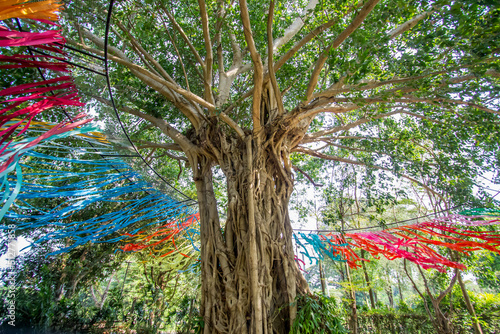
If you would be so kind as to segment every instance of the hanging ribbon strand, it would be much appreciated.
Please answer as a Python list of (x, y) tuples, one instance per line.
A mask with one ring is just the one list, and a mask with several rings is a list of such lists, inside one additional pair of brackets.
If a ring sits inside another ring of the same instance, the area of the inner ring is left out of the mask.
[[(23, 172), (21, 165), (21, 159), (25, 154), (50, 141), (87, 132), (96, 129), (88, 124), (91, 120), (82, 113), (58, 124), (54, 124), (40, 132), (40, 128), (31, 128), (32, 123), (37, 116), (55, 107), (82, 106), (75, 87), (69, 75), (57, 78), (10, 87), (0, 91), (0, 97), (6, 98), (1, 102), (0, 117), (0, 188), (3, 192), (0, 213), (0, 221), (14, 202), (18, 195), (22, 193)], [(1, 69), (25, 68), (30, 67), (47, 69), (60, 72), (69, 72), (59, 45), (53, 43), (64, 43), (64, 38), (60, 35), (60, 31), (31, 32), (13, 31), (0, 25), (0, 47), (35, 46), (62, 54), (62, 57), (23, 55), (18, 54), (10, 55), (0, 55), (0, 62), (7, 63), (0, 65)], [(57, 13), (61, 8), (60, 2), (51, 0), (37, 1), (9, 0), (0, 0), (0, 20), (12, 18), (26, 18), (52, 24), (58, 17)]]
[[(109, 157), (118, 155), (103, 134), (96, 132), (97, 128), (89, 124), (91, 120), (80, 114), (68, 121), (57, 124), (34, 120), (41, 114), (55, 107), (64, 107), (64, 113), (68, 115), (66, 107), (83, 107), (70, 76), (61, 76), (55, 78), (22, 84), (0, 91), (0, 97), (4, 97), (0, 111), (0, 170), (1, 188), (4, 192), (0, 214), (0, 219), (4, 216), (11, 222), (15, 222), (19, 229), (43, 229), (47, 231), (37, 242), (61, 239), (72, 240), (68, 246), (50, 253), (55, 254), (63, 253), (88, 242), (116, 242), (126, 237), (142, 246), (125, 245), (124, 249), (133, 250), (147, 248), (165, 256), (175, 251), (182, 256), (188, 257), (196, 249), (193, 236), (199, 233), (195, 208), (190, 206), (194, 201), (180, 201), (154, 188), (122, 160)], [(16, 32), (0, 25), (0, 46), (7, 47), (22, 46), (35, 47), (54, 52), (61, 55), (0, 55), (0, 69), (35, 68), (70, 73), (61, 45), (65, 42), (59, 31), (33, 32)], [(61, 8), (57, 1), (30, 2), (11, 0), (2, 0), (0, 4), (0, 19), (17, 17), (34, 19), (44, 22), (57, 19), (56, 12)], [(154, 224), (164, 225), (149, 237), (145, 237), (141, 230)], [(174, 250), (165, 253), (166, 247)]]
[(51, 21), (57, 21), (59, 17), (57, 13), (62, 10), (62, 4), (57, 0), (30, 1), (20, 0), (0, 0), (0, 20), (5, 20), (11, 18), (20, 18), (37, 20), (48, 24)]
[[(444, 273), (449, 268), (466, 269), (465, 265), (450, 260), (437, 251), (435, 247), (448, 248), (466, 254), (474, 251), (483, 250), (500, 253), (500, 234), (494, 231), (477, 230), (479, 227), (500, 224), (499, 216), (500, 210), (474, 209), (462, 213), (482, 214), (478, 216), (452, 215), (417, 224), (396, 227), (380, 231), (348, 233), (342, 234), (333, 232), (319, 235), (311, 233), (307, 235), (303, 233), (299, 233), (301, 240), (306, 242), (306, 246), (295, 236), (297, 244), (303, 249), (302, 254), (309, 258), (312, 264), (312, 259), (322, 259), (327, 256), (336, 261), (346, 261), (351, 268), (360, 268), (360, 261), (369, 261), (357, 255), (356, 250), (365, 250), (375, 258), (383, 256), (390, 260), (403, 258), (413, 262), (426, 269), (435, 269)], [(312, 248), (317, 255), (312, 255), (307, 251), (307, 247)]]
[[(0, 69), (8, 69), (29, 67), (38, 68), (42, 68), (60, 72), (69, 72), (68, 64), (64, 63), (64, 58), (60, 57), (44, 55), (14, 55), (10, 56), (6, 55), (0, 55), (0, 61), (3, 62), (14, 63), (12, 64), (4, 65), (0, 65)], [(58, 62), (47, 61), (47, 59), (51, 60), (62, 61)], [(42, 61), (32, 59), (42, 58)]]
[(185, 245), (190, 245), (189, 249), (190, 253), (199, 252), (199, 248), (195, 244), (198, 239), (194, 237), (199, 235), (199, 212), (185, 218), (174, 220), (160, 227), (155, 229), (153, 233), (149, 234), (142, 232), (134, 234), (125, 233), (129, 238), (124, 241), (129, 242), (124, 246), (119, 248), (124, 251), (134, 251), (149, 250), (151, 255), (163, 257), (174, 253), (178, 253), (183, 256), (192, 258), (181, 251), (182, 246), (176, 244), (175, 239), (179, 240), (180, 244)]
[[(65, 137), (95, 129), (94, 127), (81, 127), (92, 120), (85, 118), (86, 114), (81, 114), (67, 122), (63, 122), (56, 125), (46, 132), (37, 137), (29, 137), (15, 143), (11, 142), (3, 147), (0, 156), (0, 178), (1, 182), (0, 190), (3, 190), (4, 194), (1, 202), (2, 206), (0, 210), (0, 221), (2, 219), (20, 192), (22, 183), (22, 173), (20, 165), (20, 160), (23, 155), (29, 152), (42, 142)], [(9, 180), (9, 173), (16, 172), (16, 178), (14, 182)]]
[(60, 30), (56, 31), (34, 32), (26, 32), (12, 31), (5, 27), (0, 26), (0, 47), (32, 46), (37, 46), (45, 44), (58, 43), (64, 43), (65, 39), (60, 35)]
[[(0, 96), (19, 94), (28, 94), (30, 95), (12, 98), (4, 101), (4, 105), (7, 104), (0, 112), (0, 145), (16, 131), (19, 126), (23, 125), (22, 129), (16, 136), (22, 135), (29, 127), (35, 116), (51, 108), (59, 106), (83, 106), (78, 97), (73, 83), (70, 77), (66, 76), (49, 80), (12, 87), (0, 91)], [(22, 109), (17, 109), (17, 107), (28, 101), (34, 101), (34, 103)], [(60, 92), (56, 95), (50, 96), (42, 95), (49, 92)], [(19, 120), (16, 122), (10, 122), (15, 119)], [(9, 122), (8, 126), (4, 127)]]
[[(36, 242), (58, 239), (71, 238), (74, 242), (69, 246), (51, 253), (56, 254), (68, 251), (87, 242), (116, 242), (126, 237), (125, 233), (133, 235), (150, 225), (163, 224), (185, 230), (193, 222), (195, 218), (185, 219), (196, 213), (196, 208), (182, 203), (155, 189), (120, 159), (99, 159), (99, 155), (109, 155), (115, 151), (110, 144), (102, 144), (98, 135), (90, 148), (65, 141), (55, 140), (39, 146), (38, 150), (50, 151), (50, 155), (30, 150), (25, 154), (29, 162), (22, 164), (24, 183), (11, 210), (6, 214), (6, 218), (15, 221), (19, 229), (33, 229), (48, 228), (52, 230)], [(78, 136), (90, 137), (95, 128), (89, 127), (86, 132), (81, 131)], [(91, 212), (95, 209), (102, 213), (96, 216)], [(9, 187), (15, 187), (14, 180), (10, 179)], [(44, 200), (40, 208), (40, 199)]]

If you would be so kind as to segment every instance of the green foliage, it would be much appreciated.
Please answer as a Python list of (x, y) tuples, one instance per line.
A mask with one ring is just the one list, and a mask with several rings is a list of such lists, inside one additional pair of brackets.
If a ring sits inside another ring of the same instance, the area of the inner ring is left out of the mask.
[[(95, 244), (77, 248), (68, 254), (48, 258), (44, 256), (56, 245), (34, 247), (18, 260), (19, 267), (15, 278), (16, 286), (16, 327), (31, 327), (43, 330), (86, 331), (101, 333), (103, 329), (129, 328), (144, 333), (155, 333), (167, 329), (184, 328), (184, 332), (196, 325), (194, 321), (198, 307), (196, 291), (197, 272), (178, 273), (179, 266), (172, 267), (175, 259), (157, 260), (149, 256), (140, 256), (136, 254), (113, 253), (116, 245), (104, 244)], [(0, 324), (6, 320), (7, 310), (2, 304), (0, 308)], [(180, 267), (185, 269), (194, 261), (179, 255), (184, 261)], [(4, 287), (0, 287), (2, 293), (6, 291)]]
[(491, 290), (496, 292), (500, 292), (500, 255), (495, 253), (487, 253), (478, 258), (477, 261), (474, 272), (478, 278), (478, 282), (482, 287), (491, 289)]
[[(410, 298), (404, 302), (400, 302), (395, 309), (380, 305), (375, 309), (360, 308), (358, 315), (358, 322), (360, 333), (417, 333), (438, 334), (433, 327), (425, 310), (422, 299), (418, 298)], [(469, 295), (473, 304), (484, 334), (491, 334), (498, 333), (500, 322), (500, 294), (477, 293), (469, 292)], [(451, 296), (446, 297), (443, 303), (443, 311), (450, 316), (451, 324), (454, 333), (473, 333), (472, 319), (467, 310), (459, 287), (455, 287)]]
[[(469, 296), (479, 321), (484, 333), (498, 333), (500, 330), (500, 294), (482, 293), (476, 293), (469, 291)], [(473, 332), (473, 320), (471, 316), (468, 312), (461, 291), (459, 287), (455, 287), (451, 295), (446, 297), (443, 302), (445, 306), (444, 310), (452, 315), (452, 325), (457, 332)]]
[(333, 334), (338, 333), (346, 333), (341, 321), (339, 309), (334, 299), (325, 297), (321, 295), (315, 295), (313, 296), (300, 296), (297, 300), (297, 316), (292, 326), (290, 333), (296, 334), (319, 333), (329, 333)]
[(358, 313), (358, 322), (360, 333), (433, 333), (434, 329), (428, 318), (427, 314), (421, 312), (410, 308), (404, 303), (400, 303), (397, 310), (384, 306), (369, 310), (365, 310)]

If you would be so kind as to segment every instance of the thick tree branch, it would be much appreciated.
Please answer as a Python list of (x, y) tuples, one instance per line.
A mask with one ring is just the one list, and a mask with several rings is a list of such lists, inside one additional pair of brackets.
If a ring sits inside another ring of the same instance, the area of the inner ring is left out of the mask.
[(299, 109), (294, 110), (294, 111), (290, 117), (294, 118), (293, 125), (304, 119), (310, 118), (315, 116), (321, 113), (332, 113), (336, 114), (345, 113), (349, 111), (355, 110), (361, 107), (354, 103), (346, 103), (342, 105), (340, 104), (331, 103), (327, 101), (319, 101), (317, 103), (304, 109), (303, 111)]
[(233, 32), (229, 31), (228, 33), (231, 41), (231, 46), (233, 53), (233, 65), (237, 65), (239, 68), (242, 64), (243, 59), (240, 46), (237, 41), (236, 37)]
[[(110, 59), (127, 67), (140, 79), (146, 84), (175, 104), (179, 109), (191, 122), (195, 128), (199, 128), (199, 117), (202, 116), (201, 110), (197, 110), (197, 105), (188, 106), (188, 104), (182, 101), (173, 92), (180, 94), (189, 101), (207, 108), (209, 110), (215, 110), (215, 106), (202, 99), (202, 98), (188, 91), (177, 85), (175, 85), (139, 66), (130, 62), (126, 56), (119, 50), (114, 47), (109, 47), (109, 59)], [(100, 47), (104, 47), (104, 41), (100, 38), (94, 35), (87, 30), (83, 30), (85, 36), (93, 41), (97, 45)], [(71, 43), (69, 39), (66, 40), (71, 44), (75, 44), (85, 50), (102, 56), (105, 52), (87, 47), (75, 42)]]
[(431, 15), (434, 11), (427, 11), (429, 12), (424, 12), (418, 15), (406, 22), (400, 25), (394, 29), (388, 34), (390, 38), (391, 39), (392, 39), (409, 30), (416, 26), (419, 22)]
[(320, 73), (323, 68), (326, 61), (328, 59), (330, 50), (335, 49), (339, 46), (358, 28), (368, 15), (375, 7), (380, 0), (369, 0), (362, 8), (358, 14), (347, 28), (339, 34), (339, 35), (321, 54), (317, 62), (316, 63), (307, 88), (306, 95), (306, 102), (310, 101), (315, 88), (316, 88)]
[(222, 111), (219, 115), (220, 118), (234, 130), (238, 134), (241, 139), (243, 139), (245, 138), (245, 134), (244, 132), (237, 123), (223, 112)]
[(191, 51), (198, 62), (202, 67), (203, 68), (205, 68), (205, 64), (203, 60), (190, 40), (182, 28), (171, 14), (160, 1), (159, 5), (162, 10), (167, 16), (174, 27), (179, 33), (186, 43)]
[[(291, 58), (305, 45), (316, 37), (318, 36), (331, 27), (341, 19), (339, 16), (335, 18), (330, 20), (318, 26), (311, 31), (289, 49), (274, 65), (275, 71), (277, 71)], [(361, 3), (355, 7), (351, 7), (344, 13), (342, 17), (349, 15), (354, 9), (361, 6)]]
[(454, 271), (454, 275), (448, 287), (443, 291), (440, 294), (436, 299), (436, 302), (439, 304), (446, 295), (450, 293), (458, 278), (459, 273), (459, 269), (455, 268)]
[(216, 104), (217, 107), (221, 107), (229, 98), (231, 90), (231, 86), (238, 74), (238, 69), (241, 68), (243, 60), (240, 48), (233, 33), (229, 31), (229, 35), (231, 42), (231, 46), (233, 53), (233, 60), (231, 66), (227, 72), (224, 71), (221, 43), (219, 40), (218, 54), (219, 70), (219, 90), (217, 99)]
[(281, 94), (276, 78), (273, 63), (274, 65), (273, 54), (273, 38), (272, 33), (273, 29), (272, 29), (274, 9), (274, 0), (271, 0), (269, 8), (269, 11), (267, 23), (268, 50), (268, 68), (269, 72), (268, 73), (271, 80), (271, 84), (274, 91), (274, 94), (278, 108), (279, 113), (280, 115), (284, 114), (284, 106), (283, 106)]
[(245, 38), (250, 52), (254, 69), (254, 81), (253, 100), (252, 111), (253, 127), (254, 134), (259, 134), (261, 130), (261, 126), (260, 105), (262, 92), (263, 76), (263, 67), (261, 58), (256, 48), (252, 34), (250, 19), (246, 0), (239, 0), (240, 6), (240, 14), (243, 25)]
[(174, 48), (180, 63), (184, 76), (186, 84), (186, 88), (188, 91), (192, 91), (190, 89), (189, 82), (184, 63), (178, 49), (177, 44), (174, 39), (170, 33), (170, 32), (163, 17), (160, 17), (161, 20), (165, 30), (166, 31), (170, 41), (172, 44)]
[[(278, 38), (274, 40), (273, 45), (273, 51), (275, 52), (284, 45), (296, 35), (302, 28), (304, 24), (307, 17), (312, 14), (312, 12), (317, 5), (319, 1), (317, 0), (310, 0), (308, 4), (304, 9), (300, 16), (294, 20), (294, 21), (290, 26), (286, 28), (283, 36)], [(284, 59), (283, 63), (282, 63), (275, 67), (276, 71), (296, 52), (305, 44), (313, 38), (317, 34), (313, 34), (308, 40), (303, 40), (303, 44), (297, 47), (293, 53), (287, 52), (288, 58)], [(252, 68), (249, 63), (238, 68), (238, 74), (246, 72)], [(264, 81), (267, 82), (269, 76), (266, 74)], [(336, 21), (333, 21), (328, 27), (332, 25)], [(326, 27), (318, 30), (323, 31)]]
[(409, 273), (407, 269), (407, 260), (405, 259), (403, 260), (404, 264), (404, 270), (412, 285), (414, 289), (420, 296), (424, 302), (424, 304), (426, 311), (433, 322), (434, 320), (432, 314), (429, 309), (427, 301), (425, 297), (421, 291), (418, 288), (415, 282)]
[(175, 81), (165, 70), (142, 46), (134, 37), (129, 31), (126, 27), (124, 27), (122, 23), (116, 20), (115, 21), (115, 22), (122, 31), (127, 34), (128, 37), (133, 46), (155, 67), (164, 78), (172, 83), (178, 85)]
[(337, 22), (338, 22), (338, 18), (335, 18), (317, 27), (306, 35), (284, 54), (274, 65), (276, 71), (279, 69), (291, 58), (305, 45), (310, 41), (326, 30), (331, 27)]
[(318, 0), (310, 0), (308, 4), (300, 15), (301, 16), (297, 17), (291, 25), (285, 29), (283, 36), (276, 39), (273, 43), (273, 51), (277, 51), (280, 47), (284, 45), (296, 35), (302, 28), (304, 24), (305, 20), (312, 12), (319, 2)]
[(204, 73), (204, 99), (210, 103), (214, 104), (212, 92), (212, 80), (213, 56), (212, 45), (210, 37), (208, 20), (208, 16), (206, 8), (206, 4), (204, 0), (198, 0), (202, 25), (203, 35), (205, 42), (206, 58), (204, 64), (206, 65), (203, 67)]
[[(166, 135), (170, 138), (187, 154), (189, 152), (200, 152), (200, 148), (191, 143), (185, 136), (172, 126), (164, 120), (142, 112), (138, 110), (124, 106), (118, 107), (118, 109), (131, 115), (139, 117), (153, 124), (158, 128)], [(109, 106), (113, 106), (112, 105), (111, 101), (98, 96), (93, 96), (91, 97), (100, 102)]]

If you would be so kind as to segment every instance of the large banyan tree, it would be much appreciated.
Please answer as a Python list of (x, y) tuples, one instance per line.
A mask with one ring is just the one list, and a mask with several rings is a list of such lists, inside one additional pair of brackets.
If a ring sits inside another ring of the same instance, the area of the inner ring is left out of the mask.
[[(462, 202), (474, 191), (477, 178), (498, 164), (499, 122), (500, 12), (496, 1), (404, 0), (197, 0), (116, 0), (111, 15), (108, 55), (112, 87), (119, 99), (117, 105), (126, 128), (137, 146), (156, 168), (175, 160), (191, 169), (201, 216), (201, 310), (205, 333), (287, 333), (297, 312), (295, 298), (308, 292), (308, 286), (295, 264), (289, 211), (289, 204), (296, 177), (314, 179), (306, 170), (310, 161), (331, 161), (359, 166), (404, 179), (443, 205)], [(104, 24), (108, 11), (109, 1), (71, 1), (66, 4), (65, 24), (67, 44), (100, 56), (104, 55)], [(227, 198), (219, 208), (214, 188), (214, 170), (223, 172)], [(111, 102), (91, 89), (96, 76), (78, 82), (103, 106)]]

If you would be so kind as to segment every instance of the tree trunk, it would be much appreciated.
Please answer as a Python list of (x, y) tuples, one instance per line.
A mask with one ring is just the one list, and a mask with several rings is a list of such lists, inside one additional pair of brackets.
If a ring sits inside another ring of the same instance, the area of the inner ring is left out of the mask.
[(394, 308), (394, 295), (392, 285), (392, 283), (390, 279), (390, 272), (388, 267), (385, 268), (385, 273), (387, 285), (386, 285), (385, 289), (384, 289), (388, 297), (388, 300), (390, 308)]
[(327, 296), (326, 286), (326, 282), (324, 270), (322, 261), (320, 260), (318, 260), (319, 271), (322, 294), (325, 296)]
[(396, 272), (397, 276), (398, 286), (400, 302), (403, 303), (404, 299), (403, 296), (401, 280), (399, 272)]
[(394, 304), (393, 291), (391, 286), (390, 286), (385, 289), (385, 290), (388, 297), (388, 300), (390, 308), (394, 308)]
[[(475, 334), (483, 334), (482, 329), (469, 296), (468, 292), (464, 283), (461, 275), (461, 271), (457, 271), (457, 280), (462, 292), (462, 293), (468, 312), (472, 318), (474, 331)], [(453, 261), (457, 262), (460, 260), (460, 256), (458, 252), (451, 252), (451, 257)]]
[(355, 292), (352, 281), (350, 273), (349, 267), (346, 262), (345, 267), (346, 265), (346, 274), (348, 281), (349, 287), (349, 291), (348, 289), (350, 303), (351, 313), (348, 322), (349, 329), (351, 334), (357, 334), (358, 332), (357, 315), (357, 309)]
[[(367, 285), (371, 307), (373, 309), (375, 309), (375, 301), (374, 292), (372, 288), (371, 283), (366, 266), (364, 261), (361, 261), (363, 273), (364, 273), (365, 281)], [(365, 258), (365, 251), (363, 250), (361, 250), (361, 257), (364, 258)]]
[[(207, 125), (205, 136), (199, 135), (197, 140), (206, 142), (206, 146), (213, 156), (199, 154), (189, 156), (197, 189), (201, 223), (201, 256), (202, 292), (200, 312), (204, 320), (204, 333), (288, 333), (296, 314), (295, 298), (299, 294), (309, 293), (308, 287), (294, 260), (292, 233), (288, 210), (288, 203), (293, 187), (291, 170), (288, 159), (289, 152), (274, 145), (258, 145), (248, 136), (245, 142), (238, 138), (227, 136), (215, 126)], [(219, 164), (226, 178), (228, 201), (226, 214), (227, 218), (223, 225), (220, 221), (213, 186), (212, 167)]]
[(432, 314), (425, 297), (423, 293), (418, 289), (412, 277), (409, 273), (407, 269), (406, 260), (404, 260), (404, 269), (406, 274), (413, 286), (415, 290), (421, 297), (424, 303), (425, 309), (433, 325), (438, 333), (447, 334), (453, 334), (450, 320), (445, 313), (442, 312), (439, 306), (444, 297), (451, 292), (453, 287), (457, 280), (459, 271), (458, 269), (454, 269), (454, 275), (449, 284), (447, 288), (443, 291), (436, 298), (431, 291), (429, 284), (421, 268), (417, 264), (417, 268), (423, 280), (427, 295), (431, 302), (434, 314)]
[(471, 302), (466, 288), (461, 276), (461, 272), (459, 270), (457, 274), (458, 276), (458, 282), (462, 292), (467, 309), (472, 318), (473, 322), (473, 326), (475, 334), (483, 334), (482, 329), (476, 314), (473, 306)]

